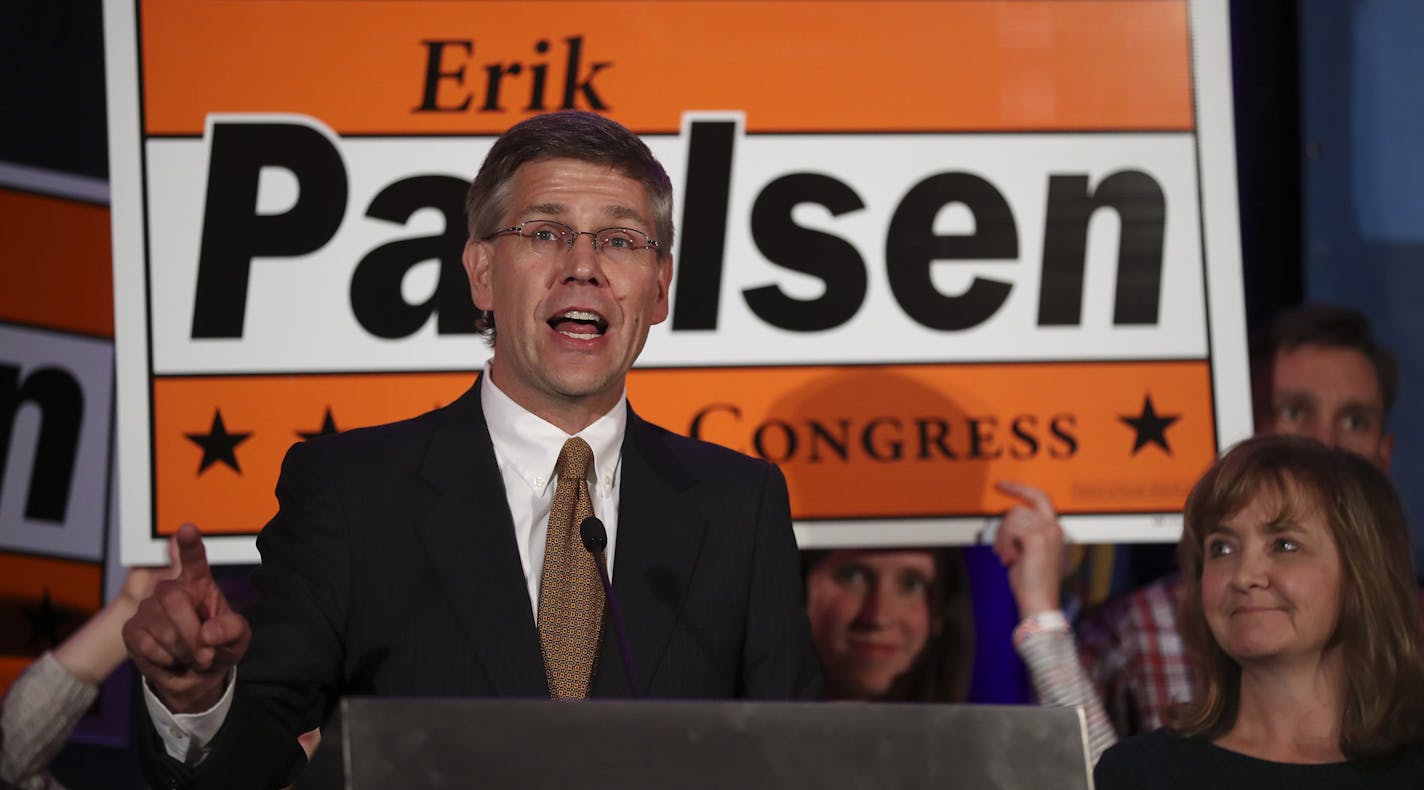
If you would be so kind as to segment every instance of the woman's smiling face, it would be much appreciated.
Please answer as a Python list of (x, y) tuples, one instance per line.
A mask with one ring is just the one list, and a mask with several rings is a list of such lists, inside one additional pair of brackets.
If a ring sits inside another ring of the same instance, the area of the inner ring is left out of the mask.
[(1268, 486), (1256, 494), (1246, 506), (1206, 532), (1203, 549), (1202, 602), (1207, 623), (1222, 650), (1244, 666), (1256, 661), (1267, 663), (1293, 659), (1319, 661), (1336, 632), (1342, 601), (1342, 566), (1336, 542), (1313, 496), (1288, 483), (1281, 492)]
[(814, 641), (830, 691), (839, 698), (872, 699), (883, 697), (898, 679), (911, 668), (927, 644), (932, 625), (931, 589), (936, 580), (936, 563), (932, 552), (921, 550), (840, 550), (831, 552), (811, 569), (807, 577), (808, 611)]

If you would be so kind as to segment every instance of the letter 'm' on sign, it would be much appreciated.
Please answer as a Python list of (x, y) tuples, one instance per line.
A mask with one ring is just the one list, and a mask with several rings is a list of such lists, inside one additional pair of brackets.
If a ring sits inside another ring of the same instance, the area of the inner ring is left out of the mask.
[(83, 391), (74, 377), (62, 369), (51, 367), (37, 369), (21, 382), (19, 366), (0, 365), (0, 480), (4, 480), (7, 462), (14, 448), (10, 447), (15, 419), (22, 404), (28, 401), (38, 407), (42, 416), (24, 514), (26, 519), (62, 524), (65, 518), (71, 483), (74, 477), (84, 405)]
[[(317, 129), (298, 123), (213, 123), (210, 133), (209, 168), (191, 333), (193, 338), (238, 338), (242, 337), (251, 263), (254, 257), (290, 257), (314, 252), (331, 239), (339, 227), (347, 203), (348, 183), (345, 167), (337, 148)], [(277, 214), (258, 214), (258, 191), (262, 169), (269, 167), (284, 168), (294, 175), (299, 189), (295, 203), (287, 210)]]

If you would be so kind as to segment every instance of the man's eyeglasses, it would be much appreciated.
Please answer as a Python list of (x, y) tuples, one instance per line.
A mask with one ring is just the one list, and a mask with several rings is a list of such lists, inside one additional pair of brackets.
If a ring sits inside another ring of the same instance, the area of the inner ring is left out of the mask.
[(549, 220), (527, 220), (519, 225), (499, 230), (483, 238), (487, 241), (505, 235), (516, 235), (523, 238), (532, 252), (541, 255), (551, 255), (571, 249), (581, 235), (590, 236), (596, 251), (609, 261), (614, 263), (631, 262), (644, 259), (644, 251), (650, 248), (657, 248), (658, 243), (640, 230), (620, 227), (605, 228), (594, 232), (576, 230), (560, 222)]

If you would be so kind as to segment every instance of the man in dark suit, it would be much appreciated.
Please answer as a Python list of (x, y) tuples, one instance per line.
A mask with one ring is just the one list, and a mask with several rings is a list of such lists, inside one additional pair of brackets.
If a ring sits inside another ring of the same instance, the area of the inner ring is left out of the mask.
[[(212, 579), (195, 529), (181, 530), (182, 576), (158, 589), (125, 628), (125, 640), (147, 682), (146, 770), (156, 786), (279, 786), (304, 764), (296, 736), (321, 724), (342, 695), (793, 699), (817, 696), (819, 681), (804, 614), (785, 481), (775, 467), (643, 422), (626, 403), (624, 381), (652, 326), (667, 318), (672, 262), (671, 184), (645, 145), (626, 129), (595, 114), (571, 112), (538, 116), (513, 127), (494, 144), (466, 199), (471, 233), (463, 260), (495, 354), (471, 390), (451, 405), (404, 422), (321, 438), (291, 448), (278, 483), (279, 512), (259, 536), (262, 597), (252, 627), (229, 609)], [(570, 535), (554, 527), (565, 507), (600, 517), (609, 531), (606, 555), (629, 642), (628, 666), (612, 630), (590, 553), (561, 552)]]

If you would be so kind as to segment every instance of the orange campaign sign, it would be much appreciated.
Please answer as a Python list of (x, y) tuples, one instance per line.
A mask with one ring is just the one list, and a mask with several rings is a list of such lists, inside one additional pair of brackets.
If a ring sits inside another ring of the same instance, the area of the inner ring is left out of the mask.
[(670, 172), (678, 209), (670, 319), (655, 328), (627, 384), (632, 405), (653, 422), (776, 462), (786, 474), (802, 546), (973, 543), (1010, 503), (991, 484), (1016, 479), (1048, 490), (1077, 541), (1176, 540), (1185, 492), (1218, 451), (1250, 432), (1236, 220), (1226, 8), (1219, 0), (876, 2), (291, 2), (283, 0), (131, 0), (106, 5), (115, 253), (121, 505), (126, 563), (161, 559), (163, 538), (188, 520), (204, 528), (217, 561), (254, 561), (253, 537), (275, 510), (274, 485), (286, 448), (313, 435), (409, 417), (460, 396), (491, 352), (478, 334), (459, 256), (465, 240), (463, 193), (494, 137), (526, 116), (564, 108), (599, 111), (639, 132)]
[[(0, 163), (0, 239), (4, 240), (6, 265), (0, 268), (0, 694), (44, 651), (55, 648), (104, 603), (106, 586), (116, 586), (106, 547), (111, 529), (113, 361), (113, 310), (107, 187), (91, 179)], [(114, 705), (113, 695), (105, 690), (101, 707)]]

